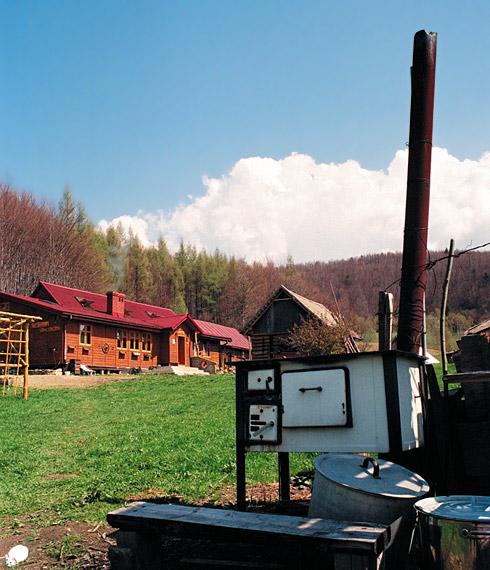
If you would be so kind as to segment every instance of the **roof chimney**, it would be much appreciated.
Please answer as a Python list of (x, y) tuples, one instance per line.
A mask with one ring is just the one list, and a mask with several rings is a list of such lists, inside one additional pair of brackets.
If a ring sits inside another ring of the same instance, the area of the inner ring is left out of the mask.
[(124, 317), (125, 313), (125, 295), (116, 291), (107, 292), (107, 313), (113, 316), (118, 317)]

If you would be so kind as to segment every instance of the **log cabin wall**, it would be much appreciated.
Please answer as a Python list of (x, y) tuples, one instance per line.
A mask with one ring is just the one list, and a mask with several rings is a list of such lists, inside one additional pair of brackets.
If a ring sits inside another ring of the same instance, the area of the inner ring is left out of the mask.
[(252, 352), (252, 360), (268, 359), (276, 356), (282, 353), (288, 352), (288, 342), (289, 332), (278, 332), (280, 333), (262, 334), (251, 334)]
[(47, 323), (47, 326), (35, 328), (30, 327), (29, 336), (29, 345), (30, 367), (40, 367), (57, 368), (63, 365), (63, 321), (61, 317), (53, 315), (39, 315), (44, 319), (40, 322), (34, 323), (35, 326)]
[(61, 366), (63, 359), (63, 344), (62, 321), (61, 317), (50, 312), (36, 309), (34, 310), (30, 307), (14, 301), (1, 301), (2, 310), (9, 312), (26, 315), (40, 316), (43, 320), (32, 324), (29, 329), (29, 358), (31, 367), (54, 368)]
[(210, 340), (204, 340), (199, 342), (200, 350), (200, 356), (216, 363), (217, 366), (220, 367), (220, 345), (218, 340), (218, 342)]
[(291, 330), (295, 324), (299, 326), (304, 319), (308, 318), (308, 313), (297, 304), (294, 300), (287, 298), (280, 298), (275, 300), (264, 314), (253, 325), (253, 334), (270, 333), (282, 333)]
[(169, 331), (164, 331), (160, 333), (159, 340), (159, 353), (158, 364), (165, 365), (170, 365), (170, 335)]
[(292, 299), (283, 294), (276, 298), (271, 304), (252, 326), (250, 333), (252, 348), (252, 360), (272, 358), (289, 351), (288, 344), (289, 331), (296, 325), (300, 326), (304, 319), (308, 318), (309, 314)]
[(150, 333), (143, 331), (99, 323), (71, 320), (66, 323), (66, 361), (79, 360), (81, 364), (96, 368), (138, 368), (147, 369), (157, 365), (159, 349), (159, 335), (154, 332)]
[(199, 341), (199, 346), (200, 356), (216, 363), (217, 369), (226, 369), (227, 367), (226, 363), (233, 359), (242, 360), (248, 357), (246, 350), (239, 349), (224, 345), (221, 345), (221, 341), (214, 341), (210, 339)]

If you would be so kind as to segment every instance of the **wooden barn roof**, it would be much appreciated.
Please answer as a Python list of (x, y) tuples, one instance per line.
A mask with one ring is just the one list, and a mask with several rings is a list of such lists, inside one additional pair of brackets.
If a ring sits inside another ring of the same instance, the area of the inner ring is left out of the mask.
[(282, 284), (251, 319), (247, 323), (242, 330), (243, 334), (247, 334), (251, 328), (259, 319), (271, 306), (273, 304), (274, 300), (278, 298), (280, 294), (284, 293), (307, 312), (316, 317), (322, 321), (332, 325), (336, 325), (337, 321), (333, 313), (322, 304), (306, 298), (288, 289)]
[(490, 319), (486, 319), (486, 320), (468, 329), (464, 334), (465, 335), (481, 334), (481, 333), (490, 329)]

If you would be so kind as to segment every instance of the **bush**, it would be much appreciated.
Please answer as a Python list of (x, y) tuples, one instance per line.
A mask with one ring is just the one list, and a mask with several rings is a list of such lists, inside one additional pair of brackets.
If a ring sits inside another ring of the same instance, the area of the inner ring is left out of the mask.
[(290, 348), (296, 352), (301, 356), (316, 356), (328, 354), (335, 354), (347, 352), (346, 347), (347, 340), (351, 334), (351, 326), (343, 320), (338, 320), (336, 325), (331, 325), (314, 318), (309, 318), (302, 321), (301, 325), (294, 324), (288, 339)]

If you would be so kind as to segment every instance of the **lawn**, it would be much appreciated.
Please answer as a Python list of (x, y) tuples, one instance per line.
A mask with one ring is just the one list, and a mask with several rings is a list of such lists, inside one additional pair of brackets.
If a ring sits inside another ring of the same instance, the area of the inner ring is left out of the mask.
[[(108, 512), (135, 498), (149, 495), (166, 499), (178, 497), (190, 502), (207, 497), (218, 500), (222, 490), (235, 484), (235, 414), (234, 375), (224, 375), (177, 377), (173, 375), (146, 375), (134, 379), (83, 389), (30, 390), (28, 400), (10, 396), (0, 399), (0, 513), (5, 517), (35, 516), (43, 524), (69, 520), (103, 520)], [(249, 454), (247, 461), (247, 476), (250, 482), (276, 480), (277, 474), (275, 454)], [(294, 454), (291, 459), (291, 473), (312, 468), (312, 457), (305, 454)]]

